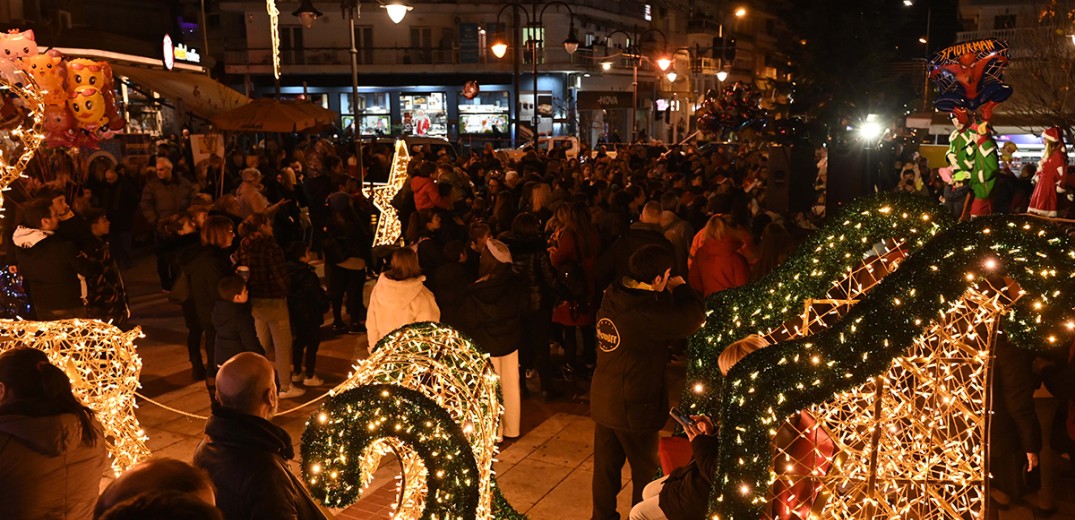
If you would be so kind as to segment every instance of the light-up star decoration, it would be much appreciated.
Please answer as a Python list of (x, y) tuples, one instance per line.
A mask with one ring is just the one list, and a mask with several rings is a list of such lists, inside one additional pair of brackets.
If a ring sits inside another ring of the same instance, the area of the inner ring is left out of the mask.
[(0, 351), (20, 346), (26, 346), (44, 351), (52, 363), (63, 370), (70, 379), (74, 394), (87, 406), (92, 409), (102, 425), (113, 468), (116, 475), (149, 456), (150, 452), (146, 445), (147, 438), (135, 415), (135, 392), (138, 388), (142, 362), (135, 349), (134, 340), (142, 335), (139, 328), (125, 333), (113, 326), (96, 320), (67, 320), (42, 322), (32, 321), (0, 320)]
[(499, 380), (487, 356), (478, 351), (469, 340), (450, 327), (429, 322), (406, 325), (383, 338), (368, 359), (359, 362), (353, 375), (333, 390), (333, 395), (308, 421), (301, 440), (304, 478), (314, 496), (330, 507), (345, 507), (358, 499), (386, 454), (394, 453), (400, 461), (403, 477), (398, 481), (397, 502), (392, 517), (399, 520), (436, 519), (522, 519), (497, 492), (492, 468), (499, 419), (502, 409), (499, 396)]
[(392, 199), (404, 186), (408, 179), (407, 173), (410, 157), (405, 141), (397, 140), (395, 144), (395, 152), (388, 182), (384, 186), (372, 188), (372, 203), (381, 212), (377, 222), (373, 246), (390, 245), (396, 245), (400, 242), (402, 235), (402, 224), (395, 209), (391, 204)]

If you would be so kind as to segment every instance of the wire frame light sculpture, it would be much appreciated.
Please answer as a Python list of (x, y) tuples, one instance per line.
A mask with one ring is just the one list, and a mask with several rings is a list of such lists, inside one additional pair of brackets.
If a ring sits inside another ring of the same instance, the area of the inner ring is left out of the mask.
[(20, 70), (14, 70), (12, 78), (0, 76), (0, 106), (14, 105), (13, 116), (2, 116), (4, 120), (0, 129), (0, 206), (3, 202), (3, 192), (9, 190), (8, 186), (21, 176), (44, 138), (44, 121), (45, 103), (39, 88), (29, 75)]
[[(932, 325), (881, 376), (792, 417), (776, 432), (773, 445), (773, 483), (770, 490), (771, 518), (984, 518), (986, 503), (990, 357), (1000, 317), (1010, 305), (998, 290), (986, 284), (986, 290), (971, 289)], [(834, 306), (832, 300), (821, 303), (822, 313), (813, 304), (807, 308), (799, 335), (807, 336), (827, 327), (826, 322), (844, 313), (857, 300), (846, 300)], [(867, 264), (856, 273), (861, 275), (872, 266)]]
[(125, 333), (114, 326), (95, 320), (72, 319), (46, 322), (13, 320), (0, 320), (0, 350), (7, 350), (21, 345), (44, 351), (51, 363), (62, 369), (69, 377), (74, 394), (87, 406), (95, 412), (96, 417), (102, 424), (113, 470), (117, 475), (149, 456), (150, 452), (146, 445), (147, 438), (135, 414), (135, 393), (139, 387), (139, 379), (142, 362), (136, 351), (134, 340), (142, 337), (139, 327)]
[(398, 213), (391, 203), (396, 194), (403, 188), (408, 179), (408, 166), (411, 158), (404, 140), (397, 140), (395, 144), (395, 152), (387, 185), (372, 189), (372, 201), (375, 207), (381, 212), (377, 222), (373, 246), (390, 245), (396, 245), (402, 237), (402, 224), (399, 219)]
[(480, 353), (469, 340), (450, 327), (428, 322), (404, 326), (383, 338), (367, 360), (360, 361), (352, 375), (333, 390), (333, 395), (308, 421), (302, 439), (303, 472), (313, 495), (330, 507), (344, 507), (356, 501), (367, 486), (383, 457), (393, 452), (398, 458), (402, 469), (393, 519), (471, 519), (502, 518), (513, 512), (497, 495), (492, 468), (500, 413), (499, 381), (486, 354)]

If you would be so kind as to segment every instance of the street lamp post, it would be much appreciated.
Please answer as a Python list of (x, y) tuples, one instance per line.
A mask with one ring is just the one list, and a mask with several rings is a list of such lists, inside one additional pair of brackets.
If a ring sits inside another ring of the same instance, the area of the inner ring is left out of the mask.
[[(512, 49), (513, 55), (516, 120), (521, 112), (521, 103), (519, 99), (519, 53), (518, 42), (520, 38), (519, 34), (519, 11), (523, 13), (527, 20), (527, 27), (531, 29), (531, 51), (533, 94), (533, 113), (531, 121), (533, 132), (533, 147), (536, 151), (539, 146), (539, 130), (540, 116), (538, 112), (538, 47), (543, 44), (543, 39), (536, 38), (536, 30), (543, 25), (543, 19), (546, 9), (554, 5), (561, 6), (567, 9), (570, 21), (570, 29), (567, 37), (563, 42), (564, 49), (569, 55), (573, 55), (579, 45), (574, 28), (574, 13), (569, 4), (559, 1), (554, 1), (544, 4), (539, 11), (539, 3), (535, 0), (532, 4), (530, 12), (527, 13), (525, 6), (517, 1), (513, 1), (504, 5), (497, 14), (497, 26), (499, 27), (501, 17), (507, 7), (512, 7), (514, 20), (513, 35), (514, 48)], [(507, 44), (503, 41), (502, 35), (491, 45), (491, 49), (497, 58), (501, 58), (506, 54)]]
[[(663, 42), (663, 53), (667, 46), (667, 36), (658, 29), (649, 29), (639, 34), (636, 29), (633, 36), (621, 30), (612, 31), (606, 35), (606, 42), (610, 41), (612, 35), (621, 34), (630, 41), (630, 46), (627, 50), (632, 52), (624, 53), (631, 57), (633, 71), (632, 82), (631, 129), (631, 141), (637, 138), (637, 113), (638, 91), (638, 69), (642, 60), (651, 61), (641, 54), (641, 39), (651, 34), (659, 34)], [(663, 54), (655, 62), (662, 72), (667, 70), (673, 61)]]
[[(355, 31), (355, 19), (361, 17), (360, 0), (341, 0), (340, 5), (341, 9), (348, 17), (350, 32), (349, 36), (350, 46), (349, 50), (352, 81), (352, 95), (351, 104), (353, 120), (353, 141), (356, 160), (356, 166), (360, 187), (364, 180), (364, 172), (363, 149), (360, 124), (361, 120), (358, 81), (358, 54)], [(311, 0), (303, 0), (298, 9), (291, 14), (301, 19), (304, 29), (311, 29), (317, 17), (323, 14), (313, 6)], [(388, 4), (380, 3), (380, 7), (385, 8), (391, 20), (398, 25), (412, 8), (397, 2)]]

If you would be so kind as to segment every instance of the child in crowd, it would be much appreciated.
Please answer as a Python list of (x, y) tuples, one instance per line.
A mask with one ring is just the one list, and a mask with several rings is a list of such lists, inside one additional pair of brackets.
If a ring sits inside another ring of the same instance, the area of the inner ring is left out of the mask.
[(291, 376), (292, 382), (302, 382), (305, 387), (320, 386), (325, 383), (315, 374), (316, 356), (320, 342), (320, 329), (330, 305), (330, 301), (314, 269), (309, 263), (309, 246), (303, 242), (294, 242), (287, 247), (286, 255), (288, 271), (289, 287), (287, 298), (293, 340), (292, 349), (293, 372)]
[(248, 292), (245, 281), (239, 275), (222, 278), (218, 285), (218, 299), (214, 306), (212, 317), (213, 325), (216, 331), (214, 362), (218, 367), (232, 357), (242, 352), (252, 351), (265, 355), (264, 350), (258, 340), (250, 305), (248, 301)]

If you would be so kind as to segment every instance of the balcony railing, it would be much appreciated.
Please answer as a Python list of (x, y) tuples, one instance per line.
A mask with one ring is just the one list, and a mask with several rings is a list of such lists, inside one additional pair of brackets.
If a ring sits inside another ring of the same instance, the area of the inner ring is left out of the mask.
[[(453, 65), (487, 64), (493, 66), (511, 66), (511, 54), (500, 59), (496, 58), (491, 51), (479, 48), (465, 63), (461, 58), (467, 53), (457, 48), (391, 47), (368, 47), (357, 50), (358, 64), (370, 66)], [(536, 56), (538, 64), (544, 66), (560, 66), (583, 70), (591, 70), (597, 68), (607, 55), (617, 55), (620, 49), (590, 48), (580, 48), (571, 56), (561, 46), (555, 48), (539, 47)], [(280, 53), (281, 64), (285, 66), (330, 67), (340, 66), (347, 67), (351, 64), (350, 48), (323, 47), (298, 50), (282, 49)], [(271, 49), (266, 48), (227, 49), (225, 58), (227, 66), (268, 67), (272, 64)], [(520, 64), (525, 68), (532, 66), (533, 52), (525, 48), (520, 54)]]
[(994, 30), (971, 31), (957, 32), (956, 43), (983, 39), (994, 38), (1003, 41), (1007, 41), (1025, 39), (1031, 37), (1038, 37), (1051, 30), (1049, 28), (1041, 27), (1031, 27), (1027, 28), (1018, 28)]

